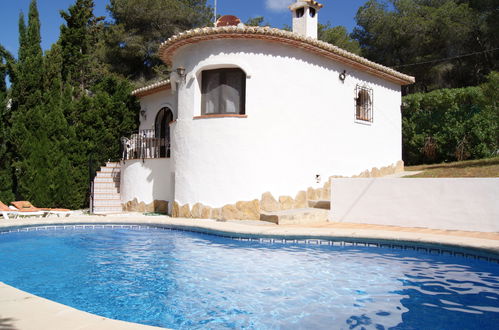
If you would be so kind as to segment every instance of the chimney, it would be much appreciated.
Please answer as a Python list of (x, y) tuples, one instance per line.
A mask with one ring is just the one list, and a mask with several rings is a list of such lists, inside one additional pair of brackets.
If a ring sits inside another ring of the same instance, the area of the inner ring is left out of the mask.
[(323, 6), (323, 5), (313, 0), (298, 0), (293, 4), (288, 7), (293, 12), (293, 19), (292, 23), (293, 27), (293, 32), (303, 36), (312, 38), (317, 39), (318, 21), (318, 12)]

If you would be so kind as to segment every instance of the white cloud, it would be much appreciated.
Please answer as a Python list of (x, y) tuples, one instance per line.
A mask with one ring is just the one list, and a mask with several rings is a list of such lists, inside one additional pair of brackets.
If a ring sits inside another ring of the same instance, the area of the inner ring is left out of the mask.
[(265, 0), (265, 2), (267, 9), (274, 11), (282, 11), (287, 10), (289, 5), (290, 5), (295, 1), (291, 0)]

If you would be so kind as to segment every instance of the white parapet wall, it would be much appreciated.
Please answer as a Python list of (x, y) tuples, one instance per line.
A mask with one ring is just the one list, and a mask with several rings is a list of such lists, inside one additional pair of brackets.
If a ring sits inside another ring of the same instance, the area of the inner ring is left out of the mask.
[[(173, 161), (169, 158), (158, 158), (160, 159), (128, 160), (123, 163), (121, 169), (121, 200), (123, 205), (135, 200), (138, 203), (142, 203), (145, 205), (150, 205), (156, 201), (167, 201), (171, 212), (171, 206), (174, 200), (174, 182)], [(127, 211), (140, 211), (142, 210), (129, 209)]]
[(368, 179), (346, 178), (332, 180), (330, 221), (401, 226), (406, 227), (420, 227), (436, 229), (490, 232), (499, 232), (499, 178), (441, 178), (437, 179), (425, 178), (388, 178)]

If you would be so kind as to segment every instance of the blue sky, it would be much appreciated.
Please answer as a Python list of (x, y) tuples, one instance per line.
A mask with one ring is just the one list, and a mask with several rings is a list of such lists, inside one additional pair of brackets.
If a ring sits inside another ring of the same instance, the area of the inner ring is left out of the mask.
[[(238, 16), (244, 21), (251, 17), (264, 16), (266, 21), (276, 27), (281, 27), (286, 24), (291, 26), (291, 16), (287, 6), (295, 0), (217, 0), (217, 10), (219, 14), (225, 15), (229, 14)], [(18, 22), (19, 14), (22, 10), (27, 16), (30, 0), (0, 0), (1, 5), (0, 12), (0, 43), (16, 56), (18, 47)], [(37, 0), (41, 21), (42, 47), (46, 50), (58, 39), (60, 26), (63, 22), (59, 14), (60, 9), (65, 10), (76, 0)], [(368, 0), (322, 0), (324, 7), (319, 13), (319, 22), (324, 23), (330, 22), (333, 26), (340, 25), (346, 26), (349, 31), (356, 25), (354, 19), (357, 9)], [(105, 8), (109, 0), (95, 0), (95, 16), (109, 16)], [(208, 0), (209, 5), (213, 6), (215, 0)]]

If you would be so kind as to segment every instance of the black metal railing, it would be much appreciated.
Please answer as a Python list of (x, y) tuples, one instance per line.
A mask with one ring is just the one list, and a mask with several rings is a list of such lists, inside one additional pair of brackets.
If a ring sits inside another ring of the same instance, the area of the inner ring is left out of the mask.
[(122, 138), (123, 160), (136, 159), (170, 158), (170, 144), (167, 137), (159, 137), (153, 129), (148, 130), (142, 130), (137, 133), (132, 134), (129, 138), (124, 137)]

